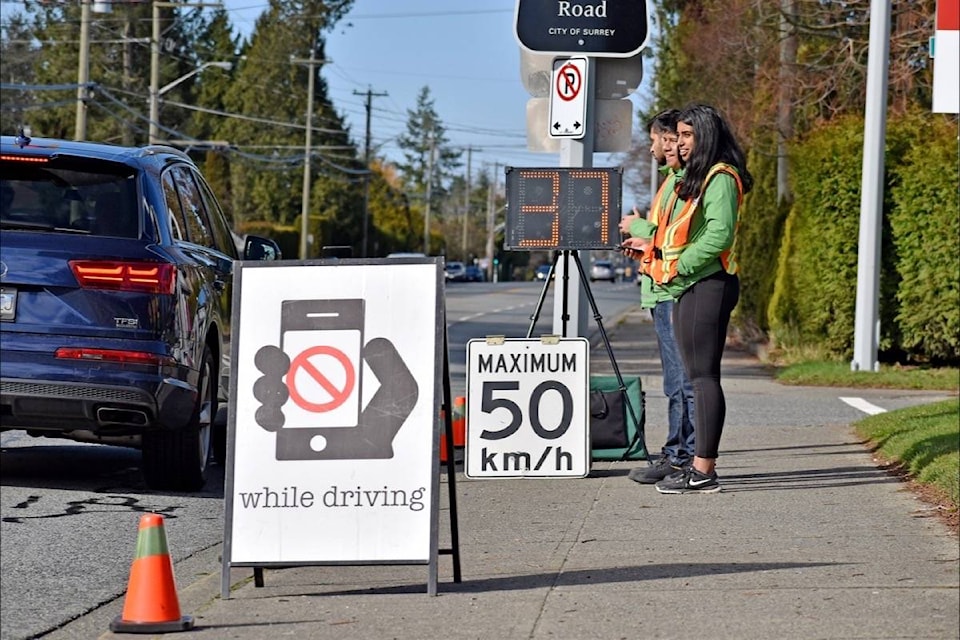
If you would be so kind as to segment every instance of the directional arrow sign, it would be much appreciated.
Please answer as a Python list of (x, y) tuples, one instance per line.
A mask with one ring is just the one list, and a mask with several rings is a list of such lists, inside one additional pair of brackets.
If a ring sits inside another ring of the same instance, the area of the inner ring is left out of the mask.
[(557, 138), (582, 138), (586, 131), (587, 73), (588, 59), (583, 57), (576, 58), (556, 58), (553, 62), (550, 105), (549, 136)]

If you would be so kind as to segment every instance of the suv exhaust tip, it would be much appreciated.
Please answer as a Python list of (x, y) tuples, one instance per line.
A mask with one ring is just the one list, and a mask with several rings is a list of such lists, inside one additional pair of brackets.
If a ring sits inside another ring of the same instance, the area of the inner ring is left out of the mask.
[(104, 407), (99, 407), (96, 412), (97, 421), (102, 425), (123, 425), (146, 426), (148, 423), (148, 417), (145, 412), (138, 410), (124, 409)]

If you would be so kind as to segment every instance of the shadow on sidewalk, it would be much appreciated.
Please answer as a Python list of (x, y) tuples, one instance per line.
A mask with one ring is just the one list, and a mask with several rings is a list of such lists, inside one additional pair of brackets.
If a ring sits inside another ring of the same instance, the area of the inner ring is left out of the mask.
[(754, 491), (766, 491), (805, 490), (854, 486), (872, 484), (887, 484), (901, 482), (883, 470), (874, 467), (848, 466), (766, 473), (736, 475), (721, 473), (720, 478), (724, 493), (732, 493)]
[[(705, 576), (728, 574), (742, 574), (769, 571), (845, 565), (850, 563), (836, 562), (769, 562), (743, 563), (732, 562), (728, 563), (671, 563), (621, 567), (588, 569), (483, 578), (454, 583), (441, 581), (438, 588), (441, 593), (471, 593), (525, 590), (594, 584), (609, 584), (680, 578), (694, 578)], [(391, 595), (412, 594), (424, 594), (427, 585), (419, 583), (391, 586), (373, 586), (361, 589), (351, 589), (298, 593), (299, 597), (322, 596), (347, 596), (367, 594)], [(266, 598), (276, 598), (276, 593), (269, 591), (260, 597)]]

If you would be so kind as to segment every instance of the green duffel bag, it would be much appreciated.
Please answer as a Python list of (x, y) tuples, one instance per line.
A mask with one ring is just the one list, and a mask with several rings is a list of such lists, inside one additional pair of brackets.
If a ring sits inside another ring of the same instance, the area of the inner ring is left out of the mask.
[(593, 460), (642, 460), (648, 457), (644, 436), (645, 416), (644, 404), (645, 398), (639, 377), (623, 378), (625, 389), (621, 389), (616, 375), (596, 375), (590, 377), (590, 412), (591, 456)]

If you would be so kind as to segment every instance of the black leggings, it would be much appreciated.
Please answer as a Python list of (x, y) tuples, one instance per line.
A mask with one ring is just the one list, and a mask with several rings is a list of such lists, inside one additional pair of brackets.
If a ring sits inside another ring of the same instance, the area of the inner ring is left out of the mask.
[(675, 335), (686, 370), (694, 391), (695, 455), (702, 458), (717, 459), (719, 444), (725, 419), (726, 405), (721, 385), (721, 362), (730, 316), (739, 299), (739, 280), (737, 276), (721, 271), (699, 281), (681, 295), (674, 308), (674, 327)]

